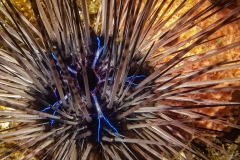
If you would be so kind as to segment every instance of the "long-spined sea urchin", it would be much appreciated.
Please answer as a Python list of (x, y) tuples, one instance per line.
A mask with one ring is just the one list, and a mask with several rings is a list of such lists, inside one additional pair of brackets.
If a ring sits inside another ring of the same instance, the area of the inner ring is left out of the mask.
[[(205, 26), (202, 24), (235, 2), (220, 1), (206, 5), (206, 0), (200, 0), (188, 10), (183, 10), (189, 1), (169, 1), (106, 0), (102, 1), (97, 15), (95, 29), (91, 28), (86, 0), (81, 0), (79, 5), (73, 0), (31, 0), (31, 6), (35, 16), (37, 25), (33, 26), (9, 0), (2, 0), (0, 40), (3, 47), (0, 52), (0, 71), (1, 75), (0, 84), (0, 105), (7, 107), (0, 110), (1, 122), (15, 122), (13, 126), (1, 131), (0, 138), (2, 143), (7, 147), (0, 154), (1, 160), (20, 150), (25, 159), (31, 159), (34, 155), (40, 159), (166, 159), (174, 158), (179, 159), (187, 159), (193, 156), (200, 159), (208, 159), (206, 150), (198, 144), (203, 143), (215, 149), (226, 158), (236, 158), (234, 154), (209, 140), (213, 132), (215, 136), (225, 132), (226, 127), (239, 129), (239, 125), (235, 124), (236, 120), (239, 116), (239, 102), (231, 102), (224, 100), (215, 100), (203, 95), (218, 92), (231, 92), (239, 89), (239, 86), (222, 86), (223, 83), (240, 81), (240, 78), (234, 77), (215, 79), (213, 75), (231, 69), (239, 67), (239, 56), (231, 60), (222, 57), (215, 60), (213, 64), (208, 64), (197, 67), (195, 65), (211, 57), (218, 57), (223, 52), (239, 46), (240, 41), (221, 46), (219, 42), (224, 35), (212, 35), (224, 26), (239, 21), (240, 7), (236, 8), (218, 19)], [(216, 41), (220, 46), (211, 50), (202, 50), (198, 55), (190, 54), (195, 48)], [(198, 78), (205, 75), (213, 76), (212, 79), (198, 81)], [(211, 113), (222, 106), (224, 113), (214, 114)], [(194, 35), (190, 32), (198, 27), (198, 31)], [(212, 124), (210, 128), (201, 124)], [(232, 139), (226, 139), (230, 143), (234, 143)], [(174, 21), (176, 15), (180, 16)]]

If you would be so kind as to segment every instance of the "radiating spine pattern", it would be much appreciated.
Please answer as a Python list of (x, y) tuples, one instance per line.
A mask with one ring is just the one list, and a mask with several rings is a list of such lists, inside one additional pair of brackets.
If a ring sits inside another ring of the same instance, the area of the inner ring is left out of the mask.
[[(224, 159), (239, 158), (236, 150), (240, 143), (234, 140), (240, 135), (238, 122), (240, 111), (239, 88), (240, 82), (240, 34), (230, 43), (223, 43), (231, 38), (220, 32), (225, 28), (239, 26), (240, 8), (235, 1), (213, 1), (201, 0), (194, 2), (187, 0), (103, 0), (99, 1), (75, 0), (33, 0), (27, 1), (33, 14), (34, 23), (24, 16), (23, 12), (10, 0), (1, 0), (0, 11), (0, 41), (1, 45), (0, 54), (0, 123), (7, 126), (0, 129), (0, 159), (12, 159), (17, 154), (19, 159), (69, 159), (73, 160), (114, 159), (211, 159), (210, 154), (212, 150)], [(94, 16), (94, 25), (89, 15), (89, 3), (99, 3), (98, 11)], [(225, 52), (236, 51), (236, 56), (230, 59)], [(213, 137), (222, 143), (213, 142)], [(213, 48), (205, 46), (215, 44)], [(235, 147), (232, 152), (229, 146)], [(231, 70), (236, 72), (230, 76)], [(222, 98), (215, 98), (220, 94)]]

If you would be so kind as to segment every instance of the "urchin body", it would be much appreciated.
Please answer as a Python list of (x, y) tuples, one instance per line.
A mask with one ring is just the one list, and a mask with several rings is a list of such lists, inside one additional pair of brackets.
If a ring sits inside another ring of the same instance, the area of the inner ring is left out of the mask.
[[(0, 157), (5, 158), (19, 150), (25, 150), (24, 159), (29, 159), (36, 155), (42, 159), (96, 159), (96, 157), (103, 159), (157, 159), (167, 159), (171, 157), (184, 158), (188, 155), (207, 158), (197, 141), (201, 141), (218, 150), (227, 158), (234, 156), (222, 148), (214, 144), (207, 138), (211, 136), (206, 128), (199, 126), (198, 121), (208, 121), (223, 126), (227, 124), (233, 128), (239, 128), (239, 126), (226, 121), (230, 118), (237, 117), (237, 114), (231, 115), (227, 114), (220, 117), (201, 114), (201, 111), (195, 112), (200, 108), (212, 108), (218, 106), (239, 106), (239, 102), (231, 102), (217, 101), (201, 98), (192, 98), (191, 95), (212, 92), (232, 91), (234, 87), (215, 87), (219, 82), (214, 80), (195, 83), (191, 81), (208, 72), (215, 71), (215, 72), (238, 67), (240, 61), (222, 61), (199, 68), (188, 68), (190, 65), (240, 45), (239, 41), (195, 56), (188, 56), (187, 53), (197, 46), (222, 37), (204, 40), (225, 25), (238, 20), (239, 7), (195, 34), (179, 42), (179, 37), (190, 29), (213, 15), (210, 11), (218, 5), (212, 4), (201, 10), (204, 0), (198, 2), (170, 26), (166, 23), (185, 6), (186, 1), (177, 4), (173, 11), (168, 14), (169, 9), (175, 2), (157, 1), (149, 2), (133, 1), (102, 1), (96, 21), (98, 27), (100, 17), (102, 18), (101, 34), (96, 34), (98, 29), (91, 29), (85, 0), (81, 0), (81, 20), (78, 6), (75, 1), (46, 1), (42, 4), (38, 0), (30, 2), (36, 17), (38, 29), (31, 25), (13, 5), (7, 0), (3, 3), (6, 11), (5, 15), (11, 19), (13, 27), (2, 20), (1, 42), (6, 49), (0, 62), (1, 66), (1, 72), (12, 78), (0, 86), (3, 90), (21, 97), (20, 101), (7, 97), (0, 104), (7, 107), (15, 109), (10, 112), (1, 110), (3, 121), (11, 121), (20, 123), (16, 127), (8, 129), (0, 136), (2, 141), (7, 143), (12, 141), (17, 144), (1, 153)], [(240, 80), (228, 78), (224, 82)], [(223, 3), (223, 7), (219, 11), (231, 3)], [(211, 129), (212, 132), (217, 133), (222, 131)], [(200, 15), (194, 15), (197, 10)]]

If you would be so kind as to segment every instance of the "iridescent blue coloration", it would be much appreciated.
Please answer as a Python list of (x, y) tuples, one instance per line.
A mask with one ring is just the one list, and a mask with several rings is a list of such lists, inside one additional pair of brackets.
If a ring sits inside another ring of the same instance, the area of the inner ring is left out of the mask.
[(41, 112), (44, 112), (51, 109), (50, 107), (46, 107), (45, 109), (41, 110)]
[(117, 129), (113, 126), (111, 124), (108, 119), (104, 116), (103, 117), (104, 119), (113, 130), (118, 134), (118, 133)]
[(98, 142), (100, 142), (100, 136), (101, 122), (100, 117), (98, 117)]
[[(129, 76), (131, 77), (127, 77), (126, 82), (130, 82), (133, 77), (134, 76)], [(143, 75), (139, 75), (139, 76), (134, 77), (136, 78), (145, 78), (147, 76)], [(132, 82), (132, 85), (137, 86), (138, 84)]]
[[(147, 76), (143, 75), (138, 75), (140, 76), (136, 76), (135, 78), (145, 78)], [(128, 76), (126, 81), (129, 82), (133, 77), (134, 76), (130, 76), (129, 78)]]
[[(44, 112), (51, 109), (50, 107), (46, 107), (45, 109), (41, 110), (41, 112)], [(52, 126), (54, 122), (55, 121), (51, 119), (50, 124), (51, 129), (52, 127)], [(56, 113), (56, 109), (53, 114), (51, 115), (55, 115)], [(55, 104), (56, 104), (56, 103), (55, 102)], [(60, 105), (59, 104), (59, 106), (60, 106)]]
[(68, 66), (67, 65), (68, 71), (69, 71), (74, 74), (77, 75), (77, 72)]
[(98, 45), (98, 50), (100, 47), (100, 41), (99, 37), (97, 37)]
[[(62, 103), (61, 99), (60, 101), (57, 101), (57, 102), (53, 104), (53, 106), (54, 108), (57, 104), (57, 106), (54, 110), (53, 114), (51, 115), (55, 115), (56, 114), (56, 110), (59, 108)], [(53, 120), (51, 120), (50, 125), (52, 129), (52, 126), (55, 121)], [(66, 96), (65, 95), (65, 97), (66, 97)]]
[[(129, 83), (133, 77), (134, 76), (129, 76), (131, 77), (127, 77), (126, 82), (128, 82)], [(136, 78), (145, 78), (147, 76), (143, 75), (139, 75), (139, 76), (134, 77)], [(132, 82), (132, 85), (137, 86), (138, 84)], [(109, 77), (108, 80), (111, 81), (112, 79), (113, 78)]]
[[(54, 124), (55, 120), (51, 120), (50, 125), (51, 129), (53, 124)], [(57, 107), (52, 115), (55, 115), (56, 113), (56, 111), (59, 107), (61, 105), (57, 105), (59, 106)]]
[(57, 59), (54, 53), (52, 51), (52, 57), (55, 58), (53, 59), (57, 61)]
[[(74, 74), (77, 75), (77, 72), (68, 66), (67, 65), (68, 71), (69, 71)], [(55, 61), (57, 61), (57, 59), (53, 52), (52, 51), (52, 56)], [(60, 67), (60, 66), (57, 62), (55, 65), (59, 67)], [(62, 71), (60, 69), (60, 75)]]
[[(54, 53), (52, 51), (52, 56), (55, 61), (56, 61), (55, 64), (56, 66), (60, 68), (60, 66), (57, 62), (57, 59)], [(60, 70), (59, 72), (61, 75), (62, 71), (62, 70)]]
[(103, 50), (104, 49), (104, 45), (101, 49), (100, 46), (101, 48), (100, 44), (100, 40), (98, 36), (97, 38), (98, 43), (98, 47), (95, 58), (94, 59), (92, 66), (92, 68), (95, 68), (96, 64), (98, 60), (99, 56)]
[(56, 91), (54, 91), (54, 96), (57, 98), (58, 97)]
[(102, 117), (104, 121), (109, 125), (112, 130), (114, 130), (118, 135), (118, 131), (117, 130), (109, 121), (103, 114), (100, 107), (96, 96), (95, 93), (92, 93), (92, 96), (94, 100), (94, 103), (96, 107), (98, 114), (98, 142), (100, 142), (100, 137), (101, 123), (101, 119)]
[[(62, 102), (60, 99), (59, 101), (55, 102), (52, 106), (54, 109), (54, 111), (52, 115), (55, 115), (58, 108), (61, 106)], [(47, 107), (44, 109), (40, 111), (43, 112), (44, 112), (51, 109), (51, 107)], [(51, 119), (50, 125), (52, 129), (52, 125), (54, 124), (55, 120), (53, 120)], [(63, 98), (66, 100), (67, 99), (67, 95)], [(54, 94), (56, 94), (55, 92)]]

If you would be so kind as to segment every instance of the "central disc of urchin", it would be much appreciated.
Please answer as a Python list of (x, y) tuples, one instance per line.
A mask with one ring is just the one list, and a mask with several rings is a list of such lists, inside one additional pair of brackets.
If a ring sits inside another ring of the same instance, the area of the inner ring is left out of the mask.
[[(93, 91), (96, 87), (97, 83), (99, 82), (98, 78), (95, 73), (93, 69), (90, 67), (86, 67), (88, 80), (89, 88), (90, 91)], [(83, 88), (81, 89), (85, 90), (84, 83), (83, 73), (81, 69), (79, 69), (77, 73), (77, 78), (80, 88)]]
[[(93, 46), (90, 46), (91, 54), (86, 57), (87, 64), (86, 67), (86, 75), (83, 74), (82, 68), (77, 70), (76, 79), (78, 83), (79, 89), (83, 91), (81, 95), (86, 94), (86, 88), (84, 78), (87, 74), (87, 79), (88, 83), (92, 106), (91, 108), (87, 108), (87, 110), (92, 119), (92, 122), (83, 122), (82, 124), (86, 125), (88, 130), (90, 130), (92, 134), (87, 139), (90, 141), (96, 141), (100, 142), (102, 136), (110, 136), (114, 134), (123, 134), (129, 135), (127, 128), (126, 120), (118, 120), (117, 117), (122, 111), (116, 110), (123, 104), (129, 102), (124, 99), (124, 97), (129, 95), (133, 92), (132, 87), (136, 86), (148, 76), (153, 71), (153, 67), (149, 67), (148, 63), (144, 63), (140, 65), (139, 63), (143, 57), (139, 55), (134, 55), (131, 61), (127, 67), (125, 72), (126, 74), (125, 81), (121, 82), (121, 85), (118, 85), (116, 98), (113, 100), (116, 102), (112, 108), (107, 107), (109, 103), (111, 94), (113, 89), (113, 84), (116, 80), (117, 70), (114, 69), (113, 63), (110, 55), (108, 52), (104, 52), (108, 54), (103, 55), (104, 47), (102, 43), (103, 39), (104, 38), (96, 37), (92, 41), (97, 38), (98, 42), (92, 43)], [(125, 90), (128, 86), (130, 88), (123, 98), (119, 95), (121, 88)]]

